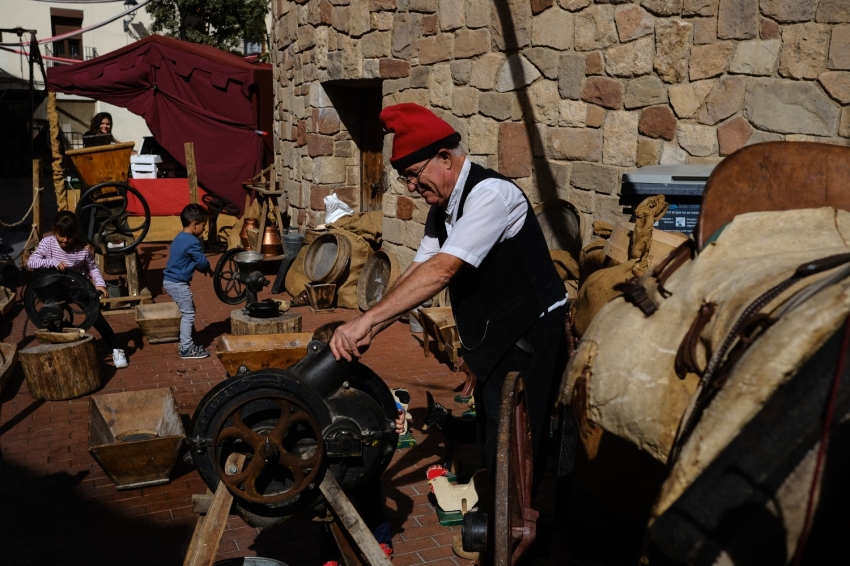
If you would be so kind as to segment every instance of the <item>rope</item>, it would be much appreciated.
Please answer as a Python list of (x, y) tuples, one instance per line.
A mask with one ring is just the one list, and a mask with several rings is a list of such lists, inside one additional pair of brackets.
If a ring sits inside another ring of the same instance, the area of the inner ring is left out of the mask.
[(3, 222), (4, 221), (0, 220), (0, 226), (9, 228), (17, 226), (23, 224), (32, 211), (34, 207), (37, 197), (38, 192), (44, 190), (43, 187), (39, 187), (34, 190), (33, 200), (29, 208), (20, 221), (11, 224)]

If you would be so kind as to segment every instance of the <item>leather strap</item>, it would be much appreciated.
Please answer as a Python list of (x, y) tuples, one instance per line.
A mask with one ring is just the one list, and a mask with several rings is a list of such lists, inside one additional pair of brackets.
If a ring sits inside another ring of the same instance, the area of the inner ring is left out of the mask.
[(688, 373), (694, 373), (703, 376), (703, 369), (699, 368), (696, 357), (696, 348), (703, 330), (713, 316), (716, 310), (716, 303), (705, 303), (700, 309), (690, 328), (681, 343), (675, 359), (674, 366), (677, 375), (680, 379), (684, 379)]
[(665, 289), (664, 285), (669, 277), (685, 263), (695, 257), (695, 245), (693, 241), (688, 239), (662, 260), (654, 269), (652, 274), (655, 278), (658, 284), (658, 292), (665, 298), (669, 297), (672, 293)]

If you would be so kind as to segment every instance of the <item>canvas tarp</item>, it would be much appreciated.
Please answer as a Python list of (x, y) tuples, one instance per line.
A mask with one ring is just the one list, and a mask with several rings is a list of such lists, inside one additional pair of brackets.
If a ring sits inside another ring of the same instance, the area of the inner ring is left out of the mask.
[[(263, 168), (271, 149), (272, 70), (270, 65), (256, 65), (216, 48), (153, 35), (107, 54), (78, 64), (48, 68), (48, 87), (50, 91), (84, 96), (125, 108), (143, 117), (156, 140), (177, 160), (185, 165), (184, 142), (193, 142), (198, 181), (209, 191), (229, 199), (242, 210), (245, 194), (241, 184)], [(114, 136), (121, 140), (120, 124), (114, 124)], [(259, 135), (257, 131), (268, 131), (266, 136)]]

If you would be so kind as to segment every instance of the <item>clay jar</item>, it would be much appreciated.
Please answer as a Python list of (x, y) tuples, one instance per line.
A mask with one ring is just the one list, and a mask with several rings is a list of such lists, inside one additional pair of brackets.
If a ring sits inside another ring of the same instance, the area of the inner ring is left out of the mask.
[(270, 225), (265, 227), (260, 251), (264, 257), (272, 257), (284, 254), (280, 233), (278, 227), (274, 225)]
[(240, 235), (240, 239), (243, 249), (247, 250), (251, 249), (247, 235), (247, 230), (250, 228), (255, 229), (259, 229), (259, 220), (256, 218), (249, 218), (244, 219), (243, 225), (239, 235)]

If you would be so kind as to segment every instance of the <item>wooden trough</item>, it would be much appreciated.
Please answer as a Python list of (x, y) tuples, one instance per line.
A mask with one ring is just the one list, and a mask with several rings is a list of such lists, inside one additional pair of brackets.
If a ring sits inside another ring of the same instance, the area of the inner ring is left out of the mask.
[(160, 343), (179, 341), (180, 323), (182, 316), (176, 302), (167, 302), (165, 303), (137, 305), (135, 309), (135, 321), (148, 338), (149, 343), (153, 344)]
[(0, 319), (5, 318), (17, 302), (16, 293), (12, 290), (4, 286), (0, 286)]
[(312, 333), (283, 333), (279, 334), (245, 335), (221, 335), (216, 346), (216, 354), (230, 377), (235, 376), (238, 372), (240, 366), (246, 366), (250, 372), (267, 368), (278, 368), (283, 369), (288, 367), (305, 357), (307, 353), (307, 346), (312, 337)]
[(118, 489), (128, 489), (168, 483), (170, 473), (176, 463), (185, 435), (172, 391), (168, 389), (150, 389), (92, 396), (90, 400), (89, 451)]
[(18, 352), (17, 345), (8, 343), (0, 343), (0, 392), (2, 392), (8, 382), (9, 378), (17, 363), (18, 359)]

